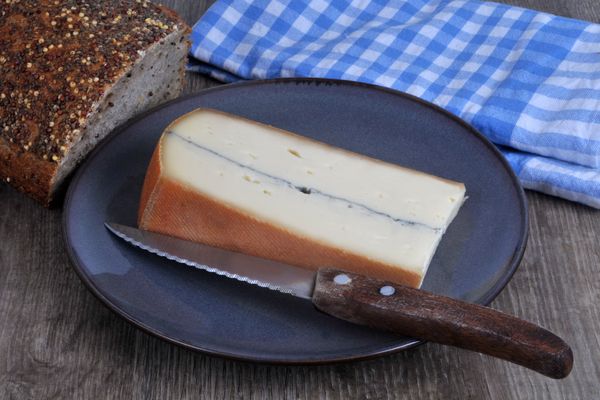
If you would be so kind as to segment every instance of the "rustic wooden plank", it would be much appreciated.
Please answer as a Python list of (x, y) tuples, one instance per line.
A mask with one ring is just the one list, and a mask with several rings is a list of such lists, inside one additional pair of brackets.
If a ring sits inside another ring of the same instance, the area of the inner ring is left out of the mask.
[[(563, 381), (550, 380), (520, 367), (471, 353), (431, 344), (398, 354), (362, 362), (316, 367), (271, 366), (230, 361), (206, 356), (178, 348), (138, 331), (109, 311), (86, 290), (70, 267), (62, 239), (60, 210), (46, 210), (0, 183), (0, 350), (0, 398), (5, 399), (124, 399), (229, 399), (233, 398), (336, 399), (585, 399), (600, 398), (600, 335), (600, 245), (600, 212), (547, 196), (529, 193), (531, 220), (530, 242), (522, 265), (506, 289), (493, 303), (494, 307), (540, 324), (562, 336), (572, 345), (575, 356), (574, 372)], [(599, 22), (600, 14), (596, 0), (509, 0), (508, 3)], [(192, 23), (207, 9), (207, 0), (164, 1)], [(189, 76), (186, 92), (191, 93), (216, 83), (197, 76)]]

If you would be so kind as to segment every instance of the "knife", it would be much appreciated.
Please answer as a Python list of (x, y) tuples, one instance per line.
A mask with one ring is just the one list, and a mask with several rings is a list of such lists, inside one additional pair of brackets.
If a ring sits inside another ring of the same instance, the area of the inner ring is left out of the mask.
[(332, 316), (354, 323), (390, 331), (406, 336), (470, 350), (506, 360), (523, 366), (555, 379), (565, 378), (570, 372), (573, 364), (573, 354), (567, 343), (552, 333), (536, 325), (490, 308), (357, 274), (331, 268), (321, 268), (317, 272), (274, 261), (213, 247), (114, 223), (105, 223), (106, 227), (114, 234), (134, 246), (170, 260), (230, 278), (289, 294), (312, 301), (316, 308)]

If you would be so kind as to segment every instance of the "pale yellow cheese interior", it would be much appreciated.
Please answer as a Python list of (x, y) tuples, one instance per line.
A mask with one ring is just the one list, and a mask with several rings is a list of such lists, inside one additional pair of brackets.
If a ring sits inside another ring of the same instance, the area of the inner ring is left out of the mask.
[(463, 202), (465, 193), (464, 185), (361, 156), (294, 135), (286, 134), (275, 128), (209, 110), (202, 110), (190, 114), (173, 124), (163, 138), (161, 163), (165, 175), (194, 189), (266, 222), (270, 222), (296, 234), (317, 240), (322, 243), (411, 271), (423, 276), (442, 236)]

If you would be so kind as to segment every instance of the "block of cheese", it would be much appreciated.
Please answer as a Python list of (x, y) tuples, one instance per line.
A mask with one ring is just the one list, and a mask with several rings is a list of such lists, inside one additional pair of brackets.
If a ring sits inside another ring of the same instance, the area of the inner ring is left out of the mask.
[(466, 198), (464, 185), (354, 153), (270, 126), (210, 109), (198, 109), (177, 119), (166, 128), (157, 146), (147, 171), (138, 215), (140, 228), (307, 268), (334, 267), (419, 288), (440, 240)]

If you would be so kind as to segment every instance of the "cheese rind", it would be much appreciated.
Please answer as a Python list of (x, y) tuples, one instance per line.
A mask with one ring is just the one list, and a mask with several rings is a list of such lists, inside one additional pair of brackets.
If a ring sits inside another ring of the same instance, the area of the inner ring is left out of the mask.
[[(140, 228), (151, 230), (311, 268), (331, 266), (414, 286), (419, 286), (442, 235), (464, 200), (464, 185), (359, 155), (268, 126), (212, 110), (200, 109), (186, 115), (169, 126), (159, 142), (146, 179), (140, 209)], [(273, 239), (267, 243), (256, 233), (265, 229), (279, 233), (279, 238), (286, 236), (288, 242)], [(316, 247), (323, 247), (329, 255), (313, 254)], [(241, 223), (241, 215), (251, 219), (256, 225)], [(184, 193), (188, 201), (177, 201), (176, 193)], [(217, 217), (227, 210), (237, 215)], [(279, 242), (279, 249), (273, 249), (272, 241)]]

